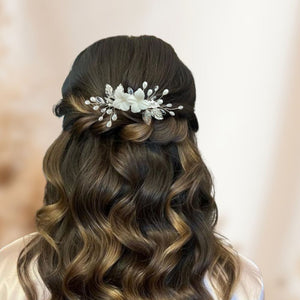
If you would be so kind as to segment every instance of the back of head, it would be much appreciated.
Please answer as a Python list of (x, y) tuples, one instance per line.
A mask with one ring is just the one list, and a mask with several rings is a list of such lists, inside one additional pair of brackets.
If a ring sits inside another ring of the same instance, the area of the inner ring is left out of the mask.
[[(138, 36), (114, 36), (97, 41), (79, 53), (62, 87), (62, 99), (54, 108), (55, 115), (63, 118), (63, 130), (46, 152), (43, 163), (43, 170), (47, 181), (45, 189), (44, 204), (36, 213), (37, 230), (40, 234), (29, 243), (18, 259), (18, 275), (29, 300), (35, 299), (34, 294), (27, 271), (29, 260), (37, 256), (39, 272), (54, 299), (212, 299), (203, 282), (205, 274), (209, 273), (222, 300), (229, 299), (239, 276), (238, 257), (231, 247), (214, 230), (218, 217), (214, 194), (212, 178), (197, 148), (195, 133), (199, 128), (194, 109), (196, 95), (194, 80), (191, 72), (178, 57), (169, 44), (154, 36), (144, 35)], [(126, 110), (117, 110), (117, 118), (108, 127), (109, 113), (99, 120), (100, 113), (85, 103), (92, 96), (104, 97), (106, 84), (115, 88), (120, 84), (126, 89), (138, 90), (146, 80), (148, 89), (158, 85), (158, 95), (166, 88), (170, 92), (164, 96), (164, 102), (183, 107), (174, 114), (165, 114), (162, 120), (153, 118), (150, 124), (145, 123), (141, 114)]]
[[(123, 126), (123, 138), (133, 138), (125, 134), (133, 127), (136, 132), (149, 130), (155, 128), (153, 135), (149, 140), (154, 140), (156, 135), (157, 143), (169, 143), (176, 137), (165, 135), (160, 142), (158, 132), (171, 126), (175, 123), (172, 117), (163, 122), (154, 122), (152, 127), (144, 126), (140, 115), (129, 112), (118, 113), (118, 119), (109, 130), (105, 125), (105, 122), (96, 122), (98, 114), (86, 108), (82, 99), (95, 95), (104, 95), (107, 82), (114, 87), (121, 83), (126, 91), (129, 86), (135, 90), (142, 86), (143, 81), (146, 80), (149, 88), (158, 85), (161, 91), (167, 87), (169, 94), (163, 98), (174, 105), (184, 103), (184, 110), (176, 112), (177, 120), (185, 119), (190, 129), (194, 131), (198, 131), (198, 122), (194, 113), (195, 91), (194, 79), (190, 71), (180, 60), (171, 46), (160, 39), (153, 36), (144, 35), (139, 37), (117, 36), (106, 38), (96, 42), (81, 52), (74, 61), (72, 68), (63, 85), (62, 90), (63, 99), (55, 108), (57, 117), (64, 115), (63, 126), (65, 130), (75, 126), (80, 132), (88, 127), (90, 131), (100, 134), (110, 130), (110, 136)], [(135, 126), (126, 126), (128, 124)]]

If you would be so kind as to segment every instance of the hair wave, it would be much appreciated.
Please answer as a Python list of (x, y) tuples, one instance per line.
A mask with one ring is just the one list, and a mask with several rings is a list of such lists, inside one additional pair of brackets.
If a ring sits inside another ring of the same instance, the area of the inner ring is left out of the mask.
[[(35, 257), (40, 275), (51, 294), (51, 300), (74, 299), (153, 299), (157, 300), (182, 299), (213, 300), (204, 283), (204, 277), (207, 272), (220, 299), (229, 300), (239, 277), (239, 256), (224, 236), (215, 231), (218, 214), (212, 177), (200, 154), (195, 134), (199, 126), (194, 113), (195, 89), (192, 73), (179, 59), (170, 45), (153, 36), (130, 37), (126, 36), (115, 36), (98, 41), (79, 54), (63, 86), (63, 99), (53, 108), (57, 117), (64, 116), (63, 130), (47, 150), (43, 162), (43, 169), (46, 180), (43, 206), (36, 212), (36, 228), (39, 233), (24, 247), (18, 259), (18, 276), (28, 299), (37, 300), (37, 292), (28, 271), (30, 263)], [(139, 87), (144, 78), (150, 83), (169, 88), (167, 100), (175, 105), (181, 104), (185, 107), (173, 117), (166, 117), (163, 121), (153, 120), (150, 126), (145, 124), (139, 114), (118, 110), (118, 118), (109, 128), (97, 120), (97, 113), (83, 103), (86, 97), (103, 94), (104, 83), (108, 82), (115, 85), (121, 81), (124, 86)]]

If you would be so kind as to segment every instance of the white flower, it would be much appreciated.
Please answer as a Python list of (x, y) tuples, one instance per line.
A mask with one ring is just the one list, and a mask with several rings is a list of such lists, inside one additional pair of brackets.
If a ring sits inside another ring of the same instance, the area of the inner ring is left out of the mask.
[(145, 96), (144, 91), (140, 88), (133, 93), (135, 94), (130, 95), (127, 100), (131, 105), (131, 111), (134, 113), (140, 112), (140, 111), (148, 108), (150, 103), (148, 100), (145, 100)]
[(119, 84), (117, 88), (115, 89), (114, 94), (114, 98), (113, 105), (114, 107), (124, 111), (128, 111), (130, 108), (130, 103), (128, 100), (128, 99), (130, 95), (124, 92), (124, 88), (123, 88), (122, 84)]

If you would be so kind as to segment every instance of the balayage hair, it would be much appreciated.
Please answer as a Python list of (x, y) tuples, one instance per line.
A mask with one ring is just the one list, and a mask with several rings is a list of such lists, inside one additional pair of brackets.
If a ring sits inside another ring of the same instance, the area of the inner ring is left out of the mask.
[[(62, 98), (53, 108), (55, 115), (63, 118), (63, 130), (47, 150), (43, 160), (43, 170), (46, 180), (43, 205), (36, 213), (35, 219), (38, 234), (24, 247), (18, 258), (17, 270), (20, 282), (29, 300), (37, 300), (37, 293), (28, 271), (31, 260), (37, 259), (38, 272), (51, 294), (51, 300), (99, 299), (134, 300), (150, 299), (161, 300), (209, 300), (213, 299), (204, 284), (204, 276), (207, 271), (220, 300), (229, 300), (240, 276), (240, 259), (237, 252), (224, 236), (215, 231), (218, 215), (212, 177), (200, 154), (195, 134), (198, 129), (198, 122), (194, 112), (196, 94), (194, 79), (191, 72), (178, 57), (171, 45), (152, 35), (132, 36), (119, 35), (102, 39), (94, 43), (79, 53), (62, 87)], [(160, 86), (157, 95), (166, 88), (170, 91), (163, 99), (174, 106), (183, 105), (183, 110), (175, 110), (176, 116), (165, 115), (163, 120), (152, 119), (152, 125), (145, 124), (140, 113), (117, 110), (118, 118), (110, 128), (106, 127), (107, 118), (98, 122), (99, 114), (83, 102), (91, 96), (104, 96), (106, 82), (114, 88), (121, 82), (125, 91), (129, 85), (135, 90), (142, 86), (142, 81), (148, 81), (148, 87)]]

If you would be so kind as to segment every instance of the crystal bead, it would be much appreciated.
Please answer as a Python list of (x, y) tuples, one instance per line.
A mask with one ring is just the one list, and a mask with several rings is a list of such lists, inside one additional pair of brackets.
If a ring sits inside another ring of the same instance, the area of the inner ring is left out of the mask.
[(181, 110), (182, 108), (183, 110), (183, 106), (181, 105), (177, 108)]
[(169, 112), (171, 116), (175, 116), (175, 113), (172, 111)]
[(163, 102), (163, 100), (162, 99), (158, 99), (157, 102), (158, 104), (162, 104)]
[(144, 90), (147, 86), (148, 84), (145, 80), (142, 85), (143, 87)]
[(169, 104), (166, 104), (167, 107), (172, 107), (172, 103), (167, 103)]
[(100, 121), (104, 120), (103, 119), (103, 116), (101, 116), (97, 119)]
[(101, 111), (101, 112), (105, 112), (106, 110), (106, 108), (102, 108)]
[(100, 107), (97, 105), (96, 105), (92, 108), (95, 110), (96, 110)]
[(130, 87), (127, 88), (127, 93), (132, 95), (134, 93), (132, 88)]
[(112, 123), (111, 121), (112, 120), (108, 121), (106, 125), (107, 127), (111, 127)]
[(91, 102), (96, 102), (96, 98), (92, 96), (93, 97), (90, 97)]
[(96, 98), (96, 99), (98, 103), (104, 103), (106, 102), (102, 99), (104, 98), (99, 97), (98, 95)]
[(159, 87), (157, 84), (154, 88), (154, 91), (156, 91), (160, 88)]
[(109, 114), (113, 113), (112, 112), (112, 109), (107, 109), (106, 113)]
[(85, 100), (85, 104), (91, 104), (91, 102), (89, 100)]
[(117, 118), (117, 114), (115, 112), (112, 116), (112, 120), (115, 121)]

